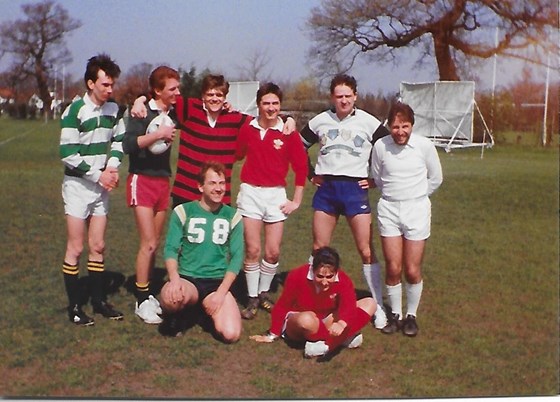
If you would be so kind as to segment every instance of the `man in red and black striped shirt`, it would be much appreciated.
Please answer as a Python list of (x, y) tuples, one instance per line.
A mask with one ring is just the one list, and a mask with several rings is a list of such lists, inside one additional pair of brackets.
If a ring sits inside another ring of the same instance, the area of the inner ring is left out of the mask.
[(185, 99), (181, 98), (177, 104), (178, 126), (181, 130), (176, 176), (172, 191), (173, 205), (177, 205), (187, 201), (195, 200), (200, 198), (200, 192), (198, 188), (197, 177), (201, 165), (208, 160), (212, 160), (222, 163), (226, 168), (226, 191), (223, 202), (227, 204), (231, 204), (231, 173), (235, 157), (236, 142), (239, 130), (243, 125), (252, 119), (252, 117), (235, 111), (230, 112), (223, 106), (229, 90), (229, 84), (222, 75), (208, 75), (203, 79), (201, 93), (202, 99), (189, 98)]

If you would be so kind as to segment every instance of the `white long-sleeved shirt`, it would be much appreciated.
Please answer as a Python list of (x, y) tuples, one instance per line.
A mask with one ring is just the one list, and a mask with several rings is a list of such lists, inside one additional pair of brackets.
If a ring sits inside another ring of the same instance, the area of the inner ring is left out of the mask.
[(415, 199), (431, 195), (441, 184), (443, 180), (442, 170), (437, 150), (431, 141), (425, 137), (412, 133), (406, 145), (396, 145), (391, 136), (386, 136), (375, 143), (371, 158), (371, 173), (376, 185), (381, 191), (382, 198), (391, 201), (403, 201)]

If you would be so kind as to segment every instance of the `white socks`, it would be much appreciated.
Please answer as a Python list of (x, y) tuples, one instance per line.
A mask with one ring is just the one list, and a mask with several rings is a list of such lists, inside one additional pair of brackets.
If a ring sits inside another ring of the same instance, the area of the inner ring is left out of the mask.
[(258, 293), (265, 292), (269, 291), (271, 286), (272, 281), (276, 273), (279, 264), (278, 262), (273, 264), (268, 262), (263, 259), (260, 265), (260, 279), (258, 287)]
[(258, 291), (260, 275), (259, 268), (260, 270), (260, 265), (257, 261), (256, 263), (245, 264), (244, 269), (247, 285), (248, 297), (258, 297)]
[(271, 284), (277, 270), (279, 264), (277, 263), (272, 264), (263, 260), (259, 263), (245, 264), (244, 269), (247, 285), (248, 297), (257, 297), (262, 292), (270, 291)]
[[(407, 300), (407, 315), (411, 315), (416, 316), (420, 301), (423, 288), (423, 280), (416, 284), (410, 284), (405, 281), (405, 288)], [(388, 285), (386, 286), (389, 302), (392, 312), (399, 315), (401, 319), (403, 318), (402, 307), (402, 284), (400, 283), (393, 286)]]
[(423, 280), (416, 284), (405, 283), (405, 287), (407, 298), (407, 314), (412, 315), (416, 317), (417, 311), (419, 305), (422, 292), (423, 288)]
[(402, 320), (403, 315), (402, 312), (402, 284), (400, 283), (394, 286), (386, 285), (387, 294), (392, 313), (394, 314), (398, 314)]
[(367, 283), (370, 291), (372, 295), (376, 300), (376, 301), (379, 306), (383, 306), (382, 278), (381, 277), (381, 266), (378, 262), (373, 264), (363, 264), (363, 273)]

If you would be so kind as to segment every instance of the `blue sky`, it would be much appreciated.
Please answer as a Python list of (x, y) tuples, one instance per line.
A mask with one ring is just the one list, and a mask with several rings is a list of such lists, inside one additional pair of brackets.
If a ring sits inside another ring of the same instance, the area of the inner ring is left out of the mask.
[[(83, 25), (67, 37), (67, 45), (73, 55), (73, 62), (64, 68), (77, 78), (81, 76), (87, 59), (100, 52), (107, 52), (118, 62), (124, 72), (136, 64), (146, 62), (155, 65), (168, 63), (171, 67), (189, 69), (193, 64), (199, 72), (205, 68), (224, 73), (229, 80), (240, 73), (240, 66), (247, 66), (247, 58), (263, 47), (270, 61), (264, 70), (272, 80), (289, 80), (295, 82), (313, 73), (307, 69), (305, 54), (311, 44), (303, 28), (312, 8), (321, 4), (319, 0), (123, 0), (57, 0), (73, 18), (80, 19)], [(397, 93), (400, 81), (417, 82), (437, 80), (435, 67), (427, 67), (420, 70), (404, 64), (395, 68), (391, 65), (373, 65), (355, 67), (351, 72), (357, 78), (360, 92)], [(22, 17), (21, 5), (35, 2), (31, 0), (0, 0), (0, 22)], [(508, 77), (519, 77), (519, 68), (500, 60), (498, 64), (498, 84), (505, 83)], [(490, 87), (492, 80), (492, 67), (489, 63), (479, 74), (482, 86)], [(0, 59), (0, 72), (8, 67), (8, 58)]]

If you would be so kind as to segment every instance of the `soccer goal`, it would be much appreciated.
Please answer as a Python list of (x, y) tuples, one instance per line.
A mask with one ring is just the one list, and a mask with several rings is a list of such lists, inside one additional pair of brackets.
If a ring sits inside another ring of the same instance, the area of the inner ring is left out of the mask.
[(230, 82), (229, 91), (227, 97), (227, 101), (233, 105), (233, 109), (256, 117), (258, 113), (256, 102), (256, 93), (259, 88), (259, 81), (238, 81), (236, 82)]
[[(475, 100), (475, 83), (471, 81), (439, 81), (424, 83), (411, 83), (401, 82), (400, 87), (400, 97), (401, 101), (410, 105), (414, 111), (415, 117), (414, 132), (429, 138), (439, 147), (443, 147), (447, 153), (454, 148), (480, 147), (489, 148), (494, 145), (494, 139)], [(483, 131), (482, 136), (478, 136), (478, 141), (474, 141), (474, 126), (475, 118), (479, 119), (477, 126)]]

